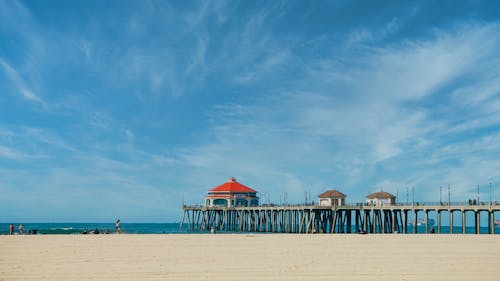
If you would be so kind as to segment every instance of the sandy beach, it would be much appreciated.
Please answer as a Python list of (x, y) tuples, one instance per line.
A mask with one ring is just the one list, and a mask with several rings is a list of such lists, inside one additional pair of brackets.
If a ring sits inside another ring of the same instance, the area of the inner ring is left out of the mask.
[(48, 235), (26, 236), (0, 236), (0, 280), (290, 280), (486, 280), (500, 280), (500, 236), (482, 235), (303, 235), (229, 234), (206, 235), (188, 234), (184, 235)]

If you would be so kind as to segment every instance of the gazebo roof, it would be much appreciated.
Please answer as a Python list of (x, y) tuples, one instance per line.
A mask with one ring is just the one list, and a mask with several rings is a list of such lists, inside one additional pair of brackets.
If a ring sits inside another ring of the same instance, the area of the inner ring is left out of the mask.
[(209, 192), (223, 192), (242, 193), (256, 193), (257, 191), (238, 182), (236, 180), (233, 176), (228, 181), (223, 184), (209, 190)]
[(397, 197), (387, 192), (381, 191), (377, 192), (375, 192), (366, 196), (367, 199), (389, 199)]
[(336, 190), (328, 190), (322, 193), (317, 197), (321, 198), (345, 198), (346, 196), (346, 195)]

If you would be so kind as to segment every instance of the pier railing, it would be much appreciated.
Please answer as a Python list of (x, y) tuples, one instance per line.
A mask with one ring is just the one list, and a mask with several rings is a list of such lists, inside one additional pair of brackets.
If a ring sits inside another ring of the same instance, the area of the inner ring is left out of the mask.
[(182, 207), (195, 208), (241, 208), (278, 207), (278, 208), (285, 207), (304, 207), (309, 208), (324, 207), (328, 208), (337, 207), (347, 208), (372, 207), (414, 207), (441, 207), (445, 208), (450, 207), (484, 207), (493, 206), (500, 207), (500, 201), (493, 201), (495, 202), (485, 201), (476, 202), (468, 201), (436, 202), (427, 201), (425, 202), (401, 202), (389, 204), (379, 204), (381, 205), (366, 203), (350, 203), (339, 206), (324, 206), (316, 204), (310, 203), (288, 204), (260, 204), (256, 206), (243, 206), (241, 205), (229, 207), (225, 206), (219, 206), (209, 207), (205, 205), (197, 204), (186, 204)]

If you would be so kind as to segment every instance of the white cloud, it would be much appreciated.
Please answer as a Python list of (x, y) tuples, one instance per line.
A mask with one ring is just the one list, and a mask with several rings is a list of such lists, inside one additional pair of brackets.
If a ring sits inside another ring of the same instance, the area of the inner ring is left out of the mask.
[(24, 88), (20, 88), (21, 95), (25, 98), (32, 101), (33, 101), (44, 104), (43, 103), (43, 100), (32, 92), (31, 90)]
[(63, 149), (69, 151), (77, 151), (74, 147), (65, 140), (58, 136), (38, 128), (24, 128), (21, 132), (16, 135), (16, 139), (20, 140), (23, 138), (30, 142), (34, 142), (34, 141), (49, 145), (50, 146)]
[(0, 146), (0, 157), (3, 158), (14, 160), (23, 160), (27, 158), (27, 155), (16, 150), (8, 147), (2, 146)]
[(20, 161), (39, 159), (47, 158), (47, 155), (29, 153), (21, 151), (17, 149), (11, 147), (5, 146), (0, 145), (0, 158), (3, 158), (11, 160)]
[(92, 57), (92, 43), (87, 40), (83, 39), (81, 41), (80, 39), (79, 47), (84, 56), (86, 60), (90, 60)]
[[(308, 173), (332, 174), (340, 182), (348, 183), (355, 186), (377, 178), (375, 167), (383, 166), (394, 170), (384, 174), (392, 187), (405, 184), (413, 184), (423, 188), (422, 194), (430, 195), (434, 185), (451, 180), (446, 174), (448, 158), (432, 153), (446, 148), (446, 137), (438, 130), (452, 128), (456, 117), (462, 110), (456, 101), (446, 105), (457, 113), (449, 118), (436, 115), (437, 106), (432, 105), (432, 100), (448, 101), (451, 95), (447, 90), (463, 83), (457, 83), (464, 74), (474, 78), (465, 85), (472, 90), (476, 85), (496, 85), (489, 77), (474, 76), (492, 66), (479, 63), (499, 56), (496, 47), (497, 24), (464, 26), (450, 33), (436, 32), (434, 38), (412, 42), (408, 41), (401, 45), (375, 49), (363, 57), (346, 57), (343, 64), (335, 60), (328, 60), (305, 65), (303, 74), (300, 79), (276, 86), (270, 83), (268, 96), (260, 95), (261, 99), (252, 104), (220, 105), (216, 108), (217, 115), (211, 117), (214, 142), (187, 151), (182, 159), (205, 177), (212, 178), (223, 171), (235, 176), (239, 173), (254, 180), (261, 179), (269, 186), (275, 184), (278, 190), (287, 190), (286, 185), (277, 184), (281, 180), (292, 177), (299, 190), (324, 181), (304, 176)], [(471, 136), (462, 143), (470, 149), (457, 148), (455, 153), (464, 157), (471, 162), (457, 168), (455, 173), (463, 169), (475, 169), (467, 150), (481, 155), (485, 152), (483, 145), (490, 145), (490, 151), (495, 151), (491, 141), (495, 136), (484, 136), (485, 140), (477, 141), (477, 137)], [(401, 169), (414, 169), (414, 163), (421, 163), (432, 155), (437, 158), (432, 167), (431, 175), (426, 173), (426, 167), (407, 171)], [(490, 161), (488, 172), (494, 171), (496, 163)], [(486, 96), (491, 97), (495, 90), (488, 89)], [(499, 124), (495, 118), (489, 124)], [(294, 175), (295, 170), (301, 177)], [(345, 178), (350, 176), (358, 179)]]
[(0, 57), (0, 64), (3, 67), (4, 71), (7, 75), (18, 91), (21, 97), (22, 97), (27, 100), (40, 104), (45, 107), (45, 103), (42, 98), (32, 92), (27, 86), (25, 82), (21, 77), (16, 69), (15, 69), (10, 65), (2, 59)]
[(400, 28), (401, 24), (400, 20), (396, 16), (382, 27), (378, 29), (366, 28), (358, 28), (348, 34), (346, 46), (350, 48), (359, 45), (367, 44), (376, 42), (387, 38), (391, 36), (397, 32)]

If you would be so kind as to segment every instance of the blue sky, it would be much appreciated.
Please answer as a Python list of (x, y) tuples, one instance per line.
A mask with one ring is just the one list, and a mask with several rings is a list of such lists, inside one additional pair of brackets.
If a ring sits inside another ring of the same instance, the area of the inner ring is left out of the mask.
[(305, 190), (315, 197), (324, 190), (334, 188), (346, 193), (348, 202), (359, 202), (370, 192), (382, 189), (400, 195), (400, 201), (406, 201), (406, 188), (414, 187), (416, 201), (439, 201), (439, 186), (451, 186), (453, 201), (462, 201), (475, 196), (478, 183), (482, 199), (489, 200), (491, 182), (500, 201), (500, 3), (495, 1), (187, 1), (24, 1), (0, 0), (0, 221), (113, 221), (118, 217), (127, 222), (175, 222), (181, 218), (181, 203), (202, 203), (207, 190), (226, 181), (231, 176), (259, 191), (264, 199), (279, 202), (281, 193), (287, 192), (289, 202), (303, 202)]

